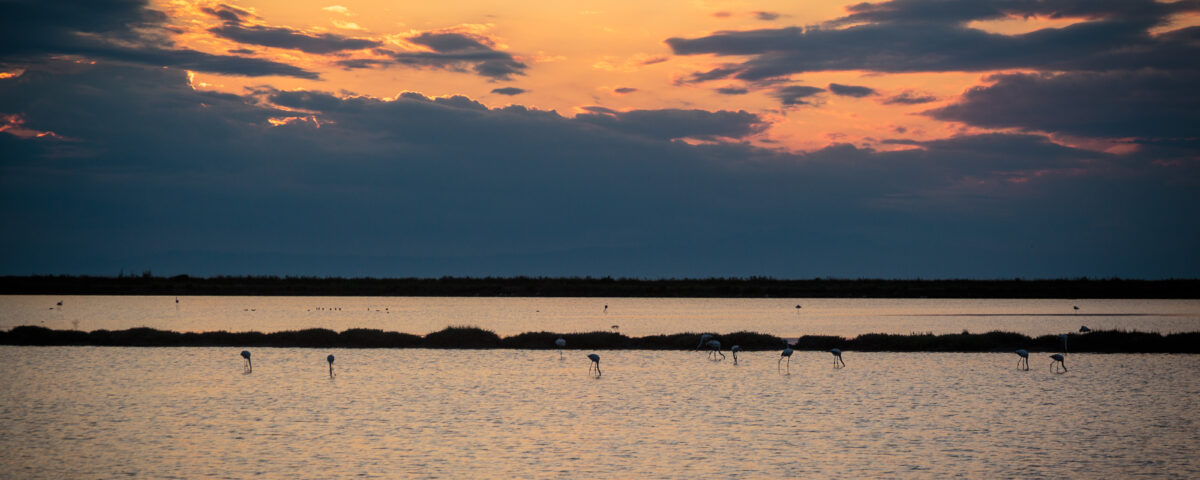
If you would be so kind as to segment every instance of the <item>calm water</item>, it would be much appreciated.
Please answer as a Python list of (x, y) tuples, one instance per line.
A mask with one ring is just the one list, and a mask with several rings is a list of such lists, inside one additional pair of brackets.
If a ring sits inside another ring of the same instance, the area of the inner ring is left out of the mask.
[[(846, 369), (833, 370), (828, 353), (796, 352), (789, 376), (776, 373), (778, 353), (762, 352), (743, 355), (741, 364), (708, 362), (700, 352), (601, 351), (603, 378), (589, 378), (583, 352), (572, 352), (562, 361), (554, 351), (508, 351), (255, 349), (253, 374), (244, 375), (237, 348), (0, 347), (0, 478), (348, 478), (945, 478), (1071, 478), (1200, 477), (1200, 355), (1069, 355), (1067, 375), (1051, 375), (1045, 355), (1034, 355), (1031, 372), (1016, 371), (1014, 354), (915, 354), (846, 352)], [(335, 353), (338, 377), (329, 379), (324, 356)]]
[(905, 334), (915, 332), (953, 333), (1001, 330), (1040, 335), (1076, 331), (1082, 324), (1094, 329), (1125, 329), (1167, 333), (1200, 330), (1200, 300), (1050, 300), (843, 299), (517, 298), (367, 297), (183, 297), (147, 296), (0, 296), (0, 328), (31, 324), (54, 328), (121, 329), (144, 326), (178, 331), (274, 331), (321, 327), (339, 331), (359, 327), (424, 334), (453, 325), (476, 325), (505, 335), (544, 330), (562, 332), (606, 330), (617, 324), (622, 333), (636, 336), (667, 333), (750, 330), (789, 338), (813, 333), (850, 336), (874, 332)]

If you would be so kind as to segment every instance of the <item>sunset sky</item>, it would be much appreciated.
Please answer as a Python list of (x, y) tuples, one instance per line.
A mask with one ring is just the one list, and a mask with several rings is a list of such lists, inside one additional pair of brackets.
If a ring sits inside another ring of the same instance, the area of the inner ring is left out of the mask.
[(0, 274), (267, 274), (363, 276), (548, 275), (663, 277), (725, 276), (934, 278), (1197, 277), (1200, 266), (1200, 1), (1086, 0), (701, 1), (443, 2), (312, 0), (215, 2), (112, 0), (0, 1)]

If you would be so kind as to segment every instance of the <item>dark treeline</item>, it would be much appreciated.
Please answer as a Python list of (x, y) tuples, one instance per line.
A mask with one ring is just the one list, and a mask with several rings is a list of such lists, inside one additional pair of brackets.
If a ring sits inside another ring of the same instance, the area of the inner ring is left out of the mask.
[(196, 277), (185, 276), (159, 277), (148, 273), (137, 276), (98, 277), (91, 276), (0, 276), (0, 294), (161, 295), (266, 295), (289, 296), (477, 296), (500, 297), (712, 297), (829, 298), (850, 297), (907, 298), (1200, 298), (1200, 279), (1144, 280), (1117, 279), (987, 280), (926, 280), (826, 279), (785, 280), (762, 277), (652, 280), (603, 277), (524, 277), (360, 278), (316, 277), (236, 276)]
[[(73, 330), (54, 330), (37, 326), (20, 326), (0, 333), (0, 345), (49, 346), (103, 346), (170, 347), (174, 346), (235, 347), (370, 348), (534, 349), (556, 349), (554, 341), (561, 337), (567, 341), (566, 349), (695, 350), (699, 345), (700, 333), (688, 333), (631, 337), (614, 332), (559, 333), (547, 332), (532, 332), (506, 337), (475, 327), (451, 327), (422, 336), (371, 329), (352, 329), (341, 332), (325, 329), (312, 329), (268, 333), (254, 332), (172, 332), (142, 327), (117, 331), (99, 330), (88, 332)], [(850, 351), (944, 352), (1009, 352), (1022, 348), (1032, 351), (1059, 351), (1062, 344), (1057, 335), (1030, 337), (1016, 333), (997, 331), (979, 334), (865, 334), (851, 339), (834, 336), (802, 336), (792, 347), (799, 350), (826, 350), (834, 348)], [(1200, 353), (1200, 332), (1168, 334), (1121, 331), (1094, 331), (1089, 333), (1068, 335), (1070, 352), (1113, 353)], [(771, 335), (751, 332), (737, 332), (725, 334), (711, 334), (727, 349), (734, 344), (746, 351), (779, 350), (788, 345), (785, 339)]]

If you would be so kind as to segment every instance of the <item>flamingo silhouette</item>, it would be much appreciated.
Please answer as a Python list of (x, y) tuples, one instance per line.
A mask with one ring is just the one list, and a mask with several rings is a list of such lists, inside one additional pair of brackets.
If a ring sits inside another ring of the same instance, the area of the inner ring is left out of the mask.
[(565, 339), (561, 338), (556, 339), (554, 343), (559, 348), (560, 352), (560, 360), (564, 359), (562, 349), (565, 347), (566, 343)]
[(1067, 369), (1064, 362), (1064, 356), (1061, 354), (1054, 354), (1049, 357), (1053, 359), (1050, 369), (1053, 373), (1066, 373)]
[(841, 368), (845, 367), (845, 363), (842, 359), (841, 353), (842, 354), (841, 350), (837, 348), (830, 349), (830, 353), (834, 356), (834, 368)]
[(329, 354), (326, 359), (329, 365), (329, 368), (330, 378), (333, 378), (334, 376), (333, 368), (333, 364), (335, 360), (335, 356), (333, 354)]
[[(721, 346), (719, 341), (715, 340), (711, 340), (707, 342), (709, 348), (708, 355), (710, 360), (715, 361), (720, 361), (725, 359), (725, 355), (721, 351)], [(721, 358), (717, 359), (718, 354)]]
[(244, 368), (244, 373), (252, 373), (252, 368), (251, 355), (248, 350), (243, 350), (240, 355), (245, 359)]
[(1024, 349), (1019, 349), (1014, 352), (1020, 357), (1018, 361), (1018, 368), (1024, 371), (1029, 371), (1028, 360), (1028, 352)]
[(1059, 338), (1063, 345), (1063, 354), (1069, 353), (1068, 350), (1068, 335), (1064, 333), (1059, 335)]
[(738, 345), (732, 345), (730, 348), (734, 363), (734, 365), (738, 365), (738, 361), (737, 354), (740, 350), (740, 346)]
[(598, 355), (593, 353), (586, 356), (592, 361), (592, 365), (589, 368), (589, 373), (591, 373), (594, 368), (595, 374), (595, 378), (599, 378), (602, 374), (600, 368), (600, 363), (599, 365), (600, 358)]
[(781, 357), (777, 362), (777, 371), (781, 362), (786, 358), (787, 360), (787, 374), (790, 374), (790, 358), (794, 350), (790, 347), (785, 347), (781, 353)]
[(712, 339), (713, 336), (709, 334), (702, 334), (700, 338), (700, 341), (696, 348), (697, 350), (706, 345), (709, 340)]

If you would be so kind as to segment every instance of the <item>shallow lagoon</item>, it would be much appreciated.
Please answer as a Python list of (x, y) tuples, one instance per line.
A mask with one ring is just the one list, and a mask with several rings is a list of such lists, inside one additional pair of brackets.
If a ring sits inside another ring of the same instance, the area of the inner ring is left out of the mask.
[(806, 335), (836, 335), (850, 337), (866, 333), (952, 333), (1003, 330), (1035, 336), (1077, 331), (1081, 324), (1097, 330), (1119, 329), (1163, 333), (1200, 331), (1200, 300), (923, 299), (566, 298), (383, 297), (182, 297), (150, 296), (68, 296), (0, 295), (0, 330), (19, 325), (38, 325), (56, 329), (117, 330), (143, 326), (172, 331), (255, 331), (268, 332), (319, 327), (340, 331), (352, 328), (371, 328), (423, 335), (453, 325), (476, 325), (505, 337), (531, 331), (579, 332), (609, 330), (617, 324), (621, 333), (632, 336), (710, 331), (723, 333), (746, 330), (790, 338)]
[[(741, 354), (741, 365), (707, 361), (700, 352), (601, 351), (603, 378), (588, 377), (585, 352), (525, 351), (255, 349), (253, 374), (244, 375), (237, 348), (0, 347), (0, 427), (0, 475), (14, 478), (213, 477), (361, 477), (498, 478), (867, 477), (1132, 477), (1200, 477), (1196, 448), (1200, 443), (1200, 355), (1068, 355), (1069, 374), (1051, 375), (1046, 355), (1033, 355), (1030, 372), (1016, 371), (1016, 355), (951, 353), (845, 353), (847, 368), (834, 370), (827, 352), (795, 352), (789, 376), (777, 373), (777, 352)], [(337, 378), (330, 379), (324, 357), (335, 353)]]

